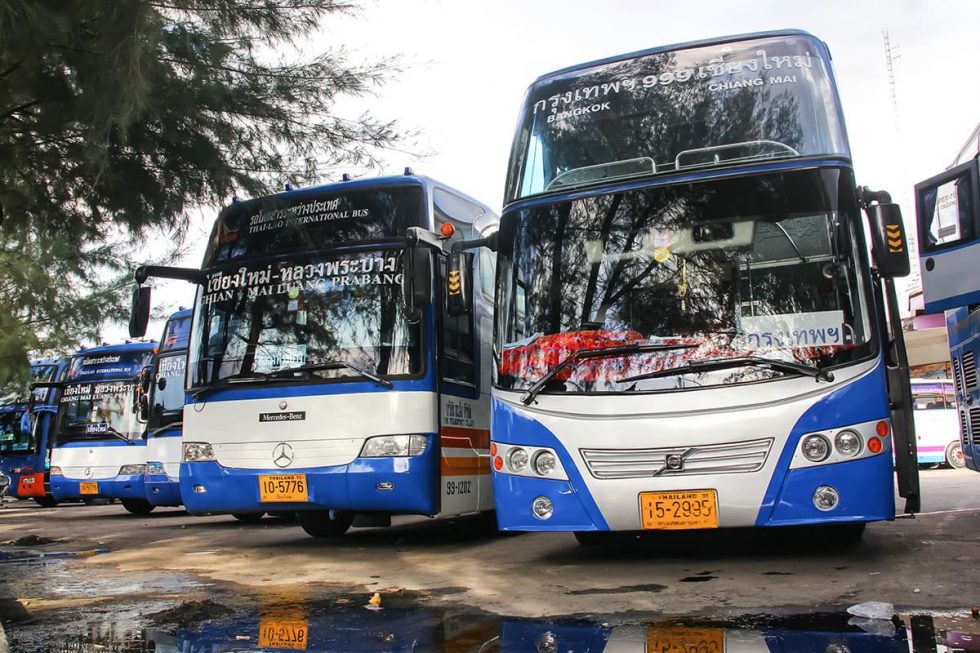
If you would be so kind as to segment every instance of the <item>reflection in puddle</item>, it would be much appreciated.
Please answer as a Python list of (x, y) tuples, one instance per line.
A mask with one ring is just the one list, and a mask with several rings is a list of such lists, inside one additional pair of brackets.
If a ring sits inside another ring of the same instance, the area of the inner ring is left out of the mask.
[[(63, 635), (32, 648), (17, 648), (13, 650), (84, 653), (100, 651), (123, 653), (229, 653), (233, 651), (342, 651), (401, 652), (405, 651), (573, 653), (597, 652), (676, 653), (861, 653), (882, 652), (947, 653), (980, 650), (980, 623), (964, 614), (902, 616), (902, 623), (891, 635), (878, 634), (847, 625), (848, 614), (740, 618), (732, 622), (666, 622), (614, 625), (586, 620), (506, 618), (473, 611), (420, 607), (407, 602), (371, 612), (355, 601), (341, 598), (309, 603), (269, 605), (224, 615), (195, 614), (198, 625), (183, 628), (163, 624), (142, 629), (127, 628), (115, 623), (83, 626), (77, 635)], [(206, 609), (207, 603), (194, 603), (193, 610)], [(17, 642), (18, 628), (11, 630)]]

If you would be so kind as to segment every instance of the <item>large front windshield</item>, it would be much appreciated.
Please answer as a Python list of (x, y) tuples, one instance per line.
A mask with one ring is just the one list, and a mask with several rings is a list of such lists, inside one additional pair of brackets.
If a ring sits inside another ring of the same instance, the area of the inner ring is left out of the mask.
[(157, 362), (152, 386), (150, 390), (150, 409), (147, 426), (148, 431), (152, 431), (181, 421), (185, 395), (184, 396), (186, 361), (186, 352), (181, 351), (170, 355), (161, 355)]
[[(362, 377), (361, 372), (389, 376), (418, 374), (422, 367), (419, 325), (407, 322), (402, 294), (402, 249), (378, 250), (290, 257), (286, 260), (263, 259), (232, 264), (206, 274), (203, 288), (199, 292), (191, 348), (189, 379), (191, 389), (251, 379), (302, 380)], [(302, 372), (290, 373), (295, 368), (303, 368)]]
[(144, 348), (137, 351), (103, 351), (73, 357), (66, 376), (66, 381), (59, 404), (55, 436), (55, 443), (88, 440), (136, 440), (142, 437), (144, 425), (137, 418), (136, 403), (140, 372), (149, 364), (152, 353), (150, 349)]
[(32, 445), (30, 423), (25, 423), (24, 418), (26, 406), (0, 411), (0, 455), (21, 454), (30, 452)]
[[(673, 351), (591, 358), (565, 369), (545, 391), (611, 392), (657, 390), (768, 379), (790, 373), (751, 364), (707, 372), (683, 372), (684, 365), (722, 358), (755, 357), (823, 367), (855, 361), (871, 354), (872, 340), (856, 210), (846, 191), (853, 183), (847, 171), (824, 169), (644, 189), (595, 196), (524, 209), (503, 217), (499, 240), (496, 346), (497, 382), (504, 389), (526, 389), (575, 351), (631, 344), (672, 344), (681, 347)], [(677, 372), (642, 380), (629, 377), (668, 370)]]
[(558, 74), (538, 82), (529, 90), (510, 161), (505, 201), (541, 193), (613, 180), (763, 160), (818, 155), (849, 155), (830, 69), (829, 55), (822, 43), (812, 37), (796, 35), (702, 46), (647, 55)]

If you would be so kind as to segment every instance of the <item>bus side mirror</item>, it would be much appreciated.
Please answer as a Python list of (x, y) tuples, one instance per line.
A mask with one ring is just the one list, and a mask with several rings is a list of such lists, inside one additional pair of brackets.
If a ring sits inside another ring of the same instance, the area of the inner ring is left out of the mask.
[(910, 272), (910, 265), (906, 235), (900, 208), (896, 203), (884, 202), (868, 206), (867, 210), (872, 223), (873, 254), (878, 273), (885, 278), (907, 277)]
[(471, 291), (472, 277), (472, 266), (473, 254), (464, 252), (452, 252), (447, 257), (445, 294), (446, 298), (446, 311), (451, 316), (462, 316), (468, 314), (472, 307), (472, 295)]
[(431, 303), (432, 297), (431, 287), (432, 283), (432, 260), (431, 255), (427, 248), (419, 246), (405, 248), (403, 255), (404, 259), (402, 286), (402, 292), (406, 307), (406, 317), (410, 323), (416, 323), (421, 320), (424, 307)]
[(132, 299), (131, 315), (129, 325), (129, 336), (135, 338), (139, 338), (145, 335), (149, 319), (151, 298), (151, 288), (148, 286), (137, 285), (134, 289)]

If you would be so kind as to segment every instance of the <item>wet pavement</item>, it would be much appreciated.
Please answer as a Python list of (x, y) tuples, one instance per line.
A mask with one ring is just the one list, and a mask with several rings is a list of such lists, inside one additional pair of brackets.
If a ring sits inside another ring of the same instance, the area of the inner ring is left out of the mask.
[[(980, 651), (980, 620), (969, 611), (980, 597), (976, 560), (980, 539), (979, 474), (949, 472), (924, 475), (928, 513), (913, 519), (872, 525), (858, 547), (835, 546), (816, 531), (761, 533), (757, 531), (617, 538), (596, 547), (580, 547), (566, 534), (499, 535), (479, 519), (454, 522), (405, 522), (391, 529), (355, 529), (347, 539), (332, 544), (312, 540), (285, 519), (266, 519), (257, 525), (242, 525), (224, 516), (190, 517), (179, 511), (163, 511), (142, 519), (129, 516), (117, 506), (64, 506), (47, 512), (22, 503), (0, 509), (0, 619), (13, 652), (161, 651), (179, 653), (238, 651), (657, 651), (661, 653), (925, 651)], [(898, 614), (891, 620), (861, 620), (846, 613), (847, 607), (865, 600), (894, 601)], [(380, 606), (369, 603), (376, 592)]]

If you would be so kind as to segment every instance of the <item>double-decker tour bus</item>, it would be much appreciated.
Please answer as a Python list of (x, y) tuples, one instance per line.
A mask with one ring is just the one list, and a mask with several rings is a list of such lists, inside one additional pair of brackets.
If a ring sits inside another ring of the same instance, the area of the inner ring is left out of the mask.
[(964, 462), (971, 470), (980, 471), (980, 385), (977, 374), (976, 359), (980, 357), (980, 274), (977, 263), (980, 252), (980, 123), (976, 128), (950, 167), (945, 171), (915, 185), (921, 279), (926, 313), (945, 312), (957, 406), (961, 449)]
[(146, 424), (146, 453), (147, 459), (144, 483), (146, 501), (155, 506), (178, 506), (182, 504), (179, 481), (179, 471), (181, 455), (183, 410), (185, 399), (185, 379), (186, 361), (192, 314), (191, 309), (181, 309), (170, 316), (164, 328), (151, 371), (145, 378), (146, 388), (143, 394), (147, 399), (145, 420)]
[(68, 359), (38, 359), (31, 362), (31, 383), (45, 384), (32, 389), (28, 401), (16, 398), (0, 407), (0, 474), (4, 474), (9, 480), (8, 495), (20, 498), (33, 498), (41, 507), (53, 507), (56, 503), (51, 494), (48, 475), (50, 463), (50, 432), (57, 406), (58, 389), (57, 384), (62, 378), (67, 367)]
[(582, 542), (595, 542), (597, 531), (833, 524), (840, 540), (859, 538), (867, 521), (894, 519), (893, 445), (906, 512), (918, 510), (918, 483), (907, 366), (892, 277), (909, 273), (900, 212), (887, 195), (856, 186), (827, 45), (803, 31), (780, 31), (709, 40), (633, 53), (561, 70), (534, 81), (525, 98), (509, 165), (497, 247), (492, 430), (493, 482), (499, 527), (505, 530), (574, 531)]
[(120, 500), (124, 508), (132, 514), (144, 515), (153, 510), (144, 493), (144, 476), (146, 465), (146, 442), (143, 438), (144, 426), (139, 417), (142, 386), (140, 377), (148, 372), (156, 344), (152, 342), (128, 342), (80, 350), (72, 356), (62, 387), (53, 433), (50, 476), (51, 489), (54, 500), (107, 498)]
[[(497, 218), (489, 208), (442, 184), (407, 170), (406, 175), (358, 180), (289, 191), (227, 206), (217, 218), (201, 270), (147, 267), (136, 272), (139, 283), (151, 276), (185, 279), (198, 284), (190, 342), (180, 484), (183, 503), (189, 512), (260, 513), (270, 511), (296, 511), (301, 525), (311, 536), (328, 537), (343, 535), (358, 514), (358, 524), (384, 525), (396, 514), (447, 516), (493, 509), (489, 473), (489, 372), (480, 362), (488, 360), (493, 285), (491, 256), (476, 259), (473, 270), (486, 282), (471, 292), (474, 310), (459, 318), (446, 313), (442, 296), (434, 296), (433, 272), (443, 261), (426, 250), (405, 247), (408, 228), (438, 229), (446, 242), (495, 230)], [(145, 324), (149, 289), (139, 287), (134, 295), (133, 334)]]

